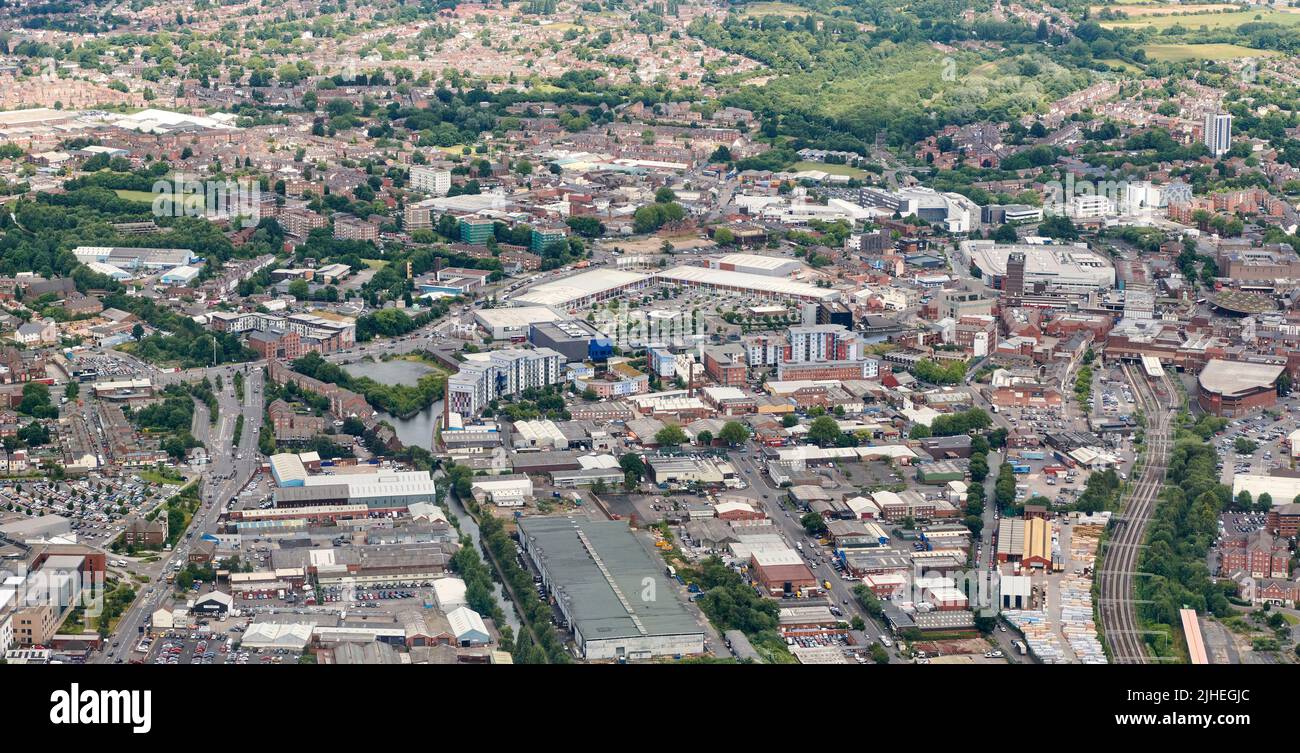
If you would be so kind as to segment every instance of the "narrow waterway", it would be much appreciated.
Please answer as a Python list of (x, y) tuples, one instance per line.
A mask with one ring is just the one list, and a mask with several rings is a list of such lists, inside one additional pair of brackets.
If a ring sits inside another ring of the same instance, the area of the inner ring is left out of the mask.
[[(419, 379), (434, 370), (429, 366), (419, 362), (394, 359), (389, 361), (364, 361), (344, 366), (345, 370), (353, 377), (367, 377), (386, 384), (415, 384)], [(434, 431), (442, 412), (442, 399), (409, 418), (403, 419), (381, 412), (377, 417), (393, 426), (403, 445), (420, 447), (432, 451)], [(461, 532), (469, 536), (482, 559), (488, 560), (482, 552), (479, 528), (474, 519), (452, 495), (447, 495), (448, 512), (458, 518)], [(513, 604), (507, 597), (500, 583), (493, 581), (494, 596), (506, 617), (506, 621), (517, 637), (520, 633), (521, 625)], [(440, 483), (446, 483), (440, 470), (433, 475)]]
[[(477, 524), (474, 519), (453, 495), (447, 494), (446, 499), (448, 513), (458, 518), (461, 533), (469, 535), (474, 546), (487, 566), (492, 569), (491, 563), (483, 552), (480, 539), (480, 532)], [(501, 584), (493, 580), (493, 595), (505, 614), (507, 625), (508, 623), (517, 638), (521, 633), (521, 624), (513, 603), (506, 595)], [(446, 483), (443, 472), (439, 471), (434, 474), (439, 484)]]

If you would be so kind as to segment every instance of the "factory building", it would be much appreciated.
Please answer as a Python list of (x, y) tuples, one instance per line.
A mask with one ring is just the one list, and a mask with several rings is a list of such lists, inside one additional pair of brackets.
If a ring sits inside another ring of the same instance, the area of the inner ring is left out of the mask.
[(567, 517), (525, 517), (519, 521), (520, 544), (543, 578), (544, 585), (572, 633), (581, 656), (590, 661), (610, 661), (699, 654), (704, 650), (704, 632), (697, 618), (691, 614), (664, 573), (663, 565), (653, 560), (624, 522)]

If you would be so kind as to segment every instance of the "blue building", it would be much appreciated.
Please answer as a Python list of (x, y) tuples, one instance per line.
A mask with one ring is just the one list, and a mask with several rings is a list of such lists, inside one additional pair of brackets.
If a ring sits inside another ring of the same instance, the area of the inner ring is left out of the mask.
[(530, 331), (530, 341), (536, 346), (549, 348), (560, 353), (569, 361), (605, 361), (613, 355), (613, 341), (586, 321), (578, 320), (547, 322), (534, 324)]

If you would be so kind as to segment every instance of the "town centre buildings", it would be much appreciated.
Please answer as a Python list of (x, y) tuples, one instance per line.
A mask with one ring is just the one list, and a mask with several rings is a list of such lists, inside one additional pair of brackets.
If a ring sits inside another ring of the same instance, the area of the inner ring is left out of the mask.
[[(594, 303), (658, 284), (664, 284), (748, 294), (759, 297), (813, 302), (834, 301), (839, 299), (839, 291), (771, 274), (757, 274), (724, 268), (709, 268), (700, 266), (680, 265), (651, 275), (608, 269), (598, 269), (538, 285), (514, 296), (512, 300), (516, 305), (547, 306), (570, 310), (585, 308)], [(772, 271), (780, 271), (783, 265), (769, 265)], [(746, 268), (755, 268), (752, 262)]]

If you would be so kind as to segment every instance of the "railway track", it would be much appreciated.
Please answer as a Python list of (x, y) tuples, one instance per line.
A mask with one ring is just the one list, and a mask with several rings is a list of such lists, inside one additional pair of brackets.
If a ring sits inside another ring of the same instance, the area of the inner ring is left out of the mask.
[(1171, 446), (1172, 400), (1174, 392), (1166, 374), (1157, 379), (1164, 399), (1139, 368), (1127, 364), (1124, 370), (1135, 391), (1146, 419), (1145, 441), (1146, 449), (1141, 478), (1137, 479), (1121, 505), (1121, 515), (1110, 541), (1100, 573), (1100, 598), (1102, 623), (1113, 663), (1144, 664), (1149, 662), (1136, 614), (1134, 599), (1136, 569), (1147, 525), (1164, 482), (1168, 453)]

